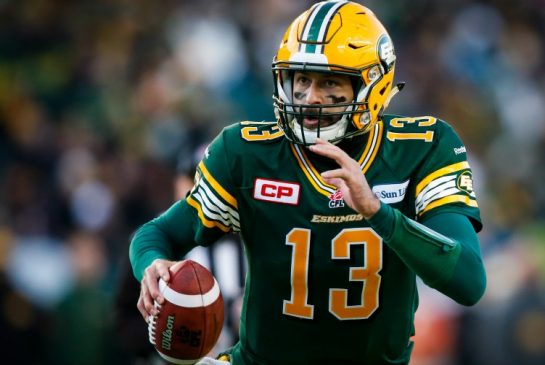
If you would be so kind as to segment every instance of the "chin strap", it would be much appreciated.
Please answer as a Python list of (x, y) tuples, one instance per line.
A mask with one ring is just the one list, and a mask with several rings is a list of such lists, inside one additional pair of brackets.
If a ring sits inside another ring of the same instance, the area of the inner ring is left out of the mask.
[(405, 86), (405, 82), (401, 82), (392, 88), (384, 104), (383, 109), (385, 110), (388, 106), (390, 102), (396, 94), (400, 92), (404, 87)]

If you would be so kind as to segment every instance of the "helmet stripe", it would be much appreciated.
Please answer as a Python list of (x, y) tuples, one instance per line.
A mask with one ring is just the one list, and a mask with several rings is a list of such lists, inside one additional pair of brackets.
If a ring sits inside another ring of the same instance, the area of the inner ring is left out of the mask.
[(300, 52), (307, 53), (323, 53), (323, 44), (319, 44), (324, 42), (326, 37), (329, 25), (334, 16), (343, 5), (347, 4), (347, 1), (327, 1), (320, 4), (313, 9), (306, 22), (301, 39)]

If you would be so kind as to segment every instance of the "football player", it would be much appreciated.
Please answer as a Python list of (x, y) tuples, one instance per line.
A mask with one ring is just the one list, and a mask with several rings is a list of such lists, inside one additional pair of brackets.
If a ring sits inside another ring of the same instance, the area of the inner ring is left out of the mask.
[[(462, 305), (474, 305), (484, 293), (486, 282), (477, 233), (482, 226), (464, 144), (449, 124), (432, 116), (409, 117), (384, 114), (389, 101), (402, 86), (393, 84), (396, 56), (392, 40), (376, 16), (363, 5), (347, 1), (328, 1), (316, 3), (289, 25), (273, 62), (275, 122), (242, 122), (225, 128), (209, 146), (195, 176), (195, 185), (190, 194), (136, 232), (129, 250), (135, 275), (141, 282), (141, 293), (137, 306), (145, 319), (156, 313), (153, 300), (163, 301), (156, 284), (160, 276), (169, 281), (173, 247), (188, 251), (196, 245), (209, 245), (228, 232), (238, 232), (244, 240), (248, 268), (240, 326), (240, 341), (219, 358), (236, 365), (261, 364), (408, 364), (411, 355), (415, 313), (418, 303), (416, 277)], [(225, 363), (208, 357), (201, 364)]]

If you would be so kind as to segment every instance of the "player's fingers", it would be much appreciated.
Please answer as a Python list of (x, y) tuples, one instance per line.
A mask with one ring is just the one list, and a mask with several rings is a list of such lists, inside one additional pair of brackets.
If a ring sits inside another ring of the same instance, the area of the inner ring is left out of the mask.
[(340, 152), (336, 150), (334, 145), (330, 145), (326, 142), (320, 139), (317, 139), (315, 144), (308, 147), (313, 152), (326, 157), (337, 160), (340, 156)]
[(352, 160), (349, 155), (337, 146), (329, 142), (322, 139), (318, 138), (315, 145), (310, 146), (312, 151), (316, 150), (318, 153), (336, 160), (342, 160), (340, 161), (348, 160)]
[(328, 142), (321, 139), (317, 139), (315, 144), (310, 146), (309, 147), (312, 151), (325, 156), (332, 158), (340, 156), (345, 152), (341, 150), (341, 149), (334, 145)]
[(169, 268), (169, 269), (172, 274), (176, 273), (183, 264), (186, 261), (184, 260), (177, 262)]
[(342, 189), (346, 184), (342, 178), (333, 177), (329, 178), (325, 177), (323, 179), (326, 183), (334, 186), (338, 188), (336, 189)]
[(153, 307), (149, 305), (153, 300), (149, 292), (149, 290), (145, 281), (144, 279), (141, 285), (141, 289), (140, 298), (142, 302), (142, 305), (146, 315), (149, 315), (152, 308)]
[(143, 317), (145, 321), (147, 321), (149, 316), (152, 314), (153, 306), (153, 300), (149, 295), (146, 288), (145, 284), (143, 283), (141, 288), (141, 292), (138, 300), (137, 307)]
[(165, 260), (161, 260), (157, 259), (153, 263), (156, 269), (157, 277), (163, 278), (162, 279), (166, 282), (170, 281), (170, 276), (169, 267), (172, 266), (173, 262), (171, 261)]
[(329, 170), (322, 173), (321, 174), (322, 177), (326, 179), (339, 178), (344, 179), (342, 180), (348, 179), (349, 175), (346, 169), (336, 169), (332, 170)]
[(351, 189), (357, 188), (353, 179), (349, 172), (345, 169), (336, 169), (334, 170), (330, 170), (322, 173), (321, 175), (323, 179), (327, 184), (334, 185), (337, 189), (341, 189), (347, 185)]
[(334, 160), (343, 168), (347, 168), (352, 170), (360, 165), (341, 149), (337, 146), (334, 145), (329, 142), (324, 141), (318, 138), (315, 145), (309, 146), (310, 150), (315, 153)]
[(157, 300), (161, 304), (163, 303), (163, 299), (160, 293), (158, 285), (158, 281), (160, 277), (158, 269), (158, 264), (154, 263), (149, 266), (145, 271), (142, 286), (146, 288), (149, 295), (153, 299)]
[(339, 182), (333, 182), (332, 179), (342, 179), (346, 184), (352, 188), (356, 188), (362, 184), (362, 175), (359, 164), (356, 169), (345, 168), (330, 170), (321, 173), (322, 178), (329, 184), (330, 183), (340, 188)]
[(148, 321), (148, 317), (149, 317), (148, 313), (146, 312), (142, 297), (139, 297), (137, 304), (137, 308), (140, 313), (146, 322)]

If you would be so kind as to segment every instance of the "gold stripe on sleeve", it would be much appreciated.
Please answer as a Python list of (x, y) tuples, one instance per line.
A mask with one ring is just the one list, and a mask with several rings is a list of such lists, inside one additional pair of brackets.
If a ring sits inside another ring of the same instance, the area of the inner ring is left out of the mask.
[(435, 171), (427, 176), (417, 185), (416, 190), (416, 196), (418, 196), (422, 190), (424, 188), (432, 181), (439, 177), (461, 170), (470, 168), (468, 161), (463, 161), (458, 163), (452, 164)]
[(222, 224), (217, 221), (212, 221), (207, 219), (205, 216), (199, 203), (190, 196), (188, 196), (186, 200), (188, 204), (197, 210), (198, 216), (205, 227), (210, 228), (216, 227), (223, 231), (224, 232), (230, 232), (231, 230), (230, 228)]
[(439, 206), (440, 206), (452, 203), (460, 202), (472, 207), (478, 207), (476, 200), (468, 196), (462, 195), (451, 195), (434, 201), (426, 206), (423, 210), (418, 213), (419, 216), (428, 211)]
[(202, 173), (206, 179), (216, 192), (227, 202), (233, 207), (238, 209), (238, 204), (236, 199), (222, 187), (210, 173), (206, 168), (203, 162), (201, 161), (198, 166), (198, 168)]

